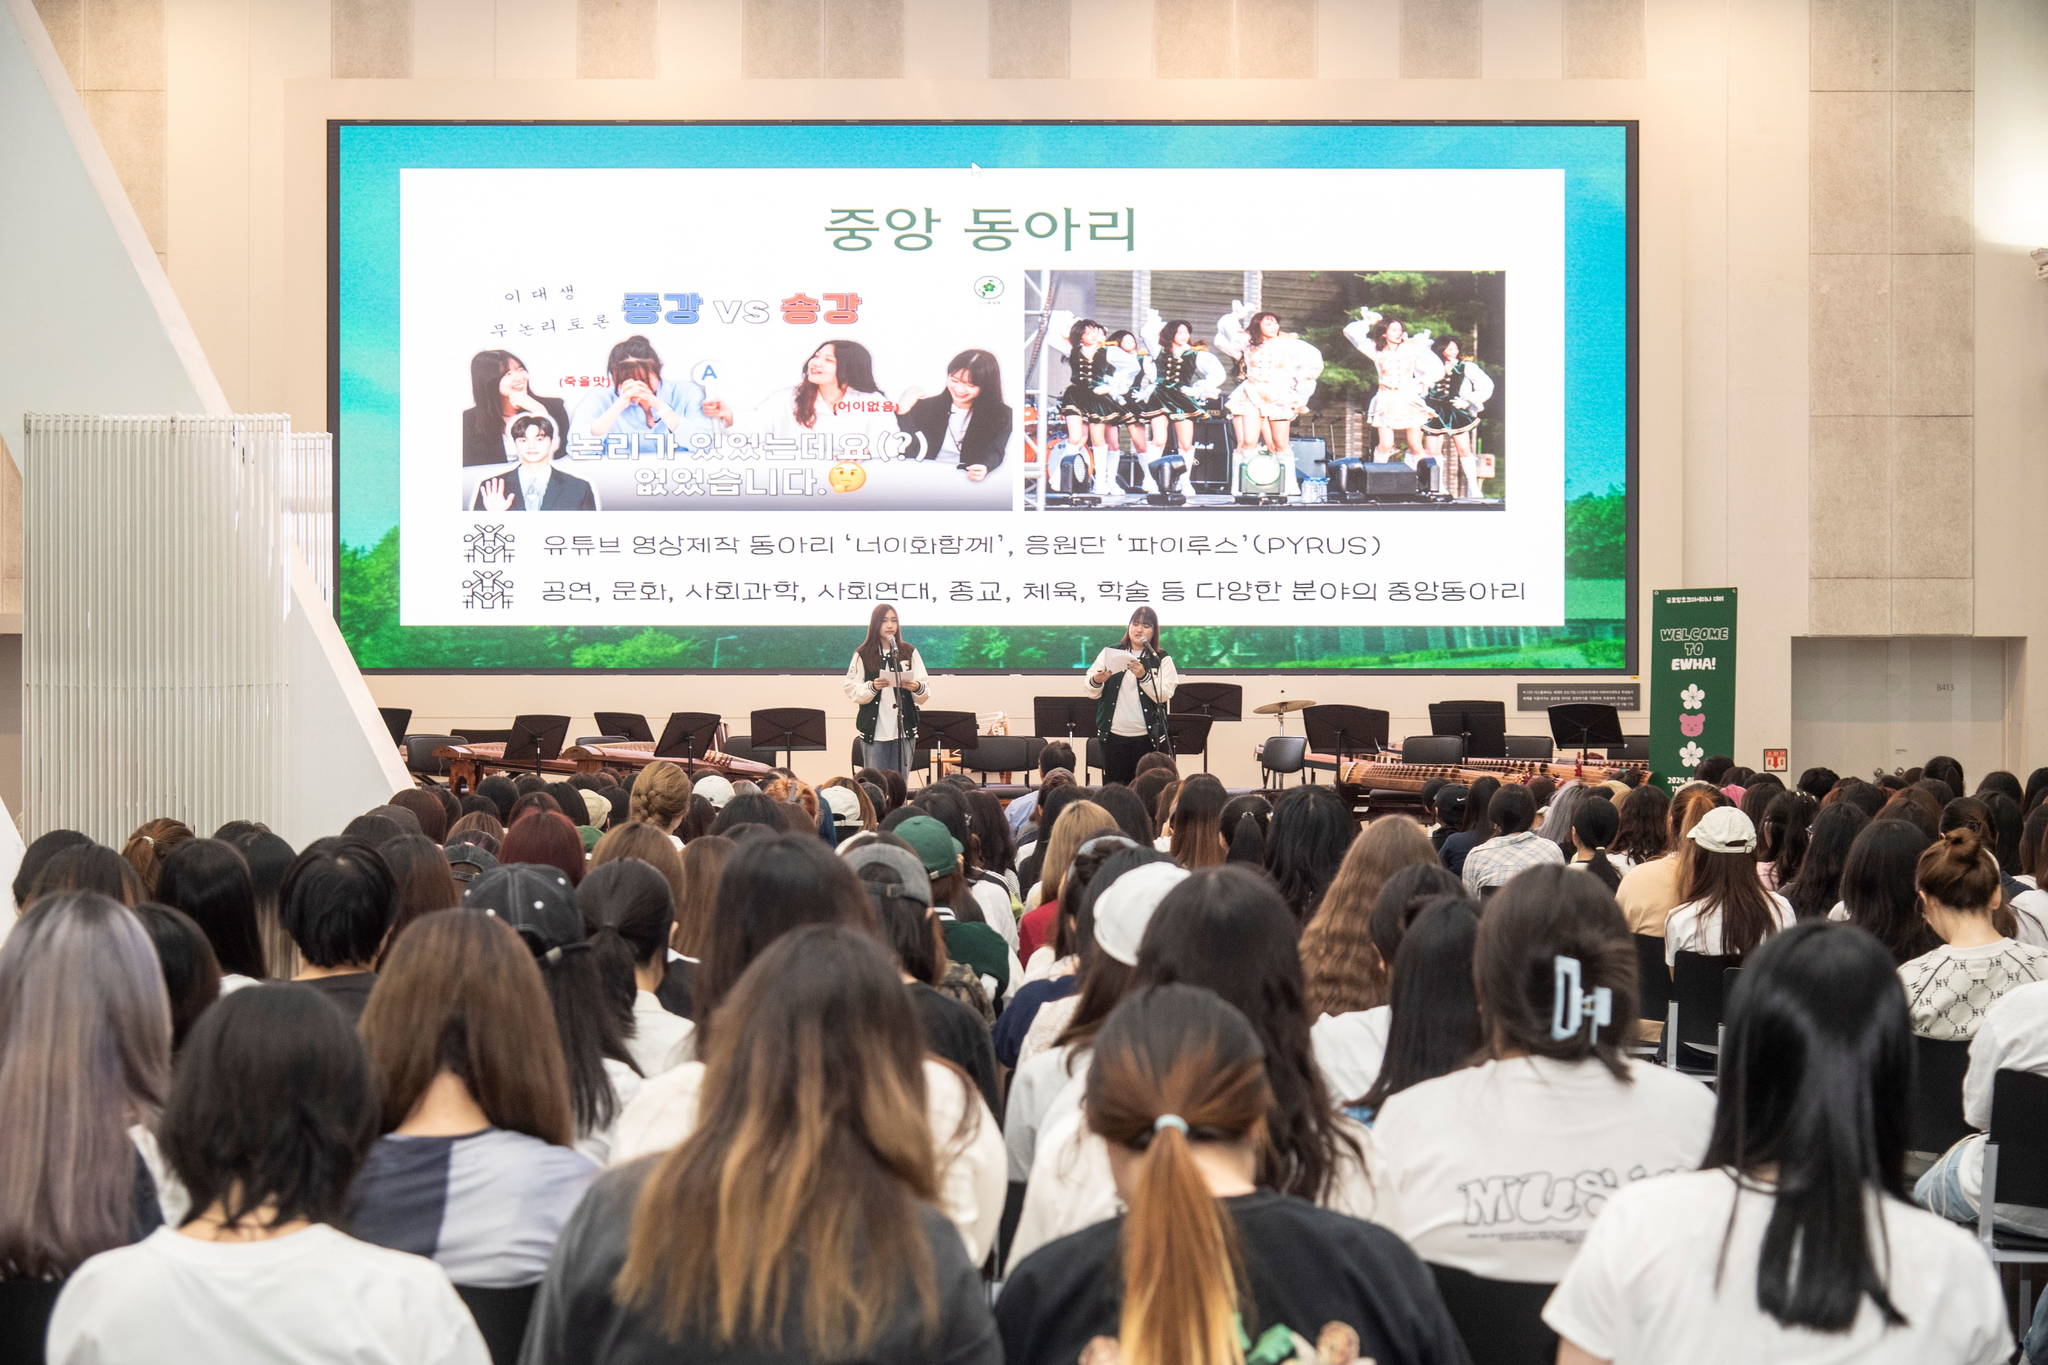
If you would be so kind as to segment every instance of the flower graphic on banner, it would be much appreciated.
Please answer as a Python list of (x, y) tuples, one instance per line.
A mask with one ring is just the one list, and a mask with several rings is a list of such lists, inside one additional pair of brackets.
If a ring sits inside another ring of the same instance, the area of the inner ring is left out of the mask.
[(1697, 710), (1703, 705), (1705, 693), (1699, 686), (1693, 684), (1688, 686), (1679, 694), (1685, 710)]
[(1703, 749), (1695, 743), (1689, 742), (1680, 749), (1679, 756), (1682, 765), (1689, 769), (1696, 767), (1705, 756)]

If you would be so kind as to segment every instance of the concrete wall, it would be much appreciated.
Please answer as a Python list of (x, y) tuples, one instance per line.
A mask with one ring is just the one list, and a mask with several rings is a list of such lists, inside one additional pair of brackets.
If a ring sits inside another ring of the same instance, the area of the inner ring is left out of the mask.
[[(331, 117), (462, 118), (1157, 117), (1162, 109), (1241, 118), (1638, 118), (1642, 120), (1642, 584), (1648, 587), (1735, 585), (1744, 591), (1737, 757), (1752, 764), (1792, 735), (1794, 636), (1914, 633), (2034, 636), (2041, 610), (2007, 565), (2036, 514), (2043, 345), (2040, 288), (2022, 275), (2027, 232), (2048, 236), (2038, 211), (1998, 247), (1985, 241), (1986, 201), (2038, 168), (2043, 140), (1986, 128), (1992, 114), (2041, 121), (2041, 9), (2024, 0), (1536, 0), (494, 0), (78, 0), (88, 58), (98, 23), (163, 28), (165, 252), (171, 278), (234, 405), (288, 411), (307, 428), (325, 423), (324, 120)], [(417, 711), (415, 726), (499, 722), (518, 709), (721, 709), (804, 703), (834, 710), (834, 765), (851, 720), (830, 679), (442, 679), (373, 677), (377, 700)], [(1397, 734), (1416, 728), (1434, 696), (1512, 696), (1513, 681), (1270, 677), (1242, 677), (1251, 704), (1288, 692), (1391, 709)], [(1051, 679), (942, 681), (941, 698), (1021, 714)], [(1255, 724), (1227, 728), (1225, 776), (1244, 781)], [(117, 158), (145, 198), (151, 167)]]

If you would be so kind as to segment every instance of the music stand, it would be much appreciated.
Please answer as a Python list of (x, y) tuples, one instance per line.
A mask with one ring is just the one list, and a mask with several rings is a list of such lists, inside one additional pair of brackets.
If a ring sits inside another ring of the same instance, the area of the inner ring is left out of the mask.
[(1504, 701), (1447, 701), (1428, 704), (1432, 734), (1439, 736), (1460, 735), (1465, 741), (1465, 754), (1471, 758), (1506, 759), (1506, 711)]
[(386, 725), (394, 747), (403, 748), (413, 712), (408, 708), (387, 708), (378, 708), (380, 717)]
[[(1040, 696), (1033, 699), (1034, 729), (1041, 739), (1065, 738), (1070, 742), (1094, 737), (1098, 702), (1094, 698), (1066, 696)], [(1082, 766), (1082, 785), (1087, 785), (1088, 763), (1084, 750), (1076, 750)]]
[(594, 719), (600, 732), (607, 735), (620, 735), (628, 742), (652, 742), (654, 738), (645, 716), (637, 713), (613, 712), (594, 712)]
[(1390, 712), (1343, 704), (1326, 704), (1309, 707), (1302, 712), (1304, 731), (1310, 751), (1323, 749), (1334, 753), (1336, 762), (1336, 784), (1342, 785), (1345, 759), (1349, 756), (1378, 754), (1387, 748), (1390, 726)]
[(924, 711), (919, 716), (919, 745), (928, 749), (931, 764), (937, 769), (940, 749), (951, 748), (962, 751), (979, 746), (978, 720), (975, 713), (963, 711)]
[(558, 759), (569, 727), (570, 717), (554, 715), (515, 715), (502, 758), (507, 765), (532, 760), (534, 773), (539, 773), (543, 762)]
[(1617, 708), (1607, 705), (1580, 703), (1554, 705), (1548, 708), (1548, 716), (1554, 743), (1560, 747), (1576, 750), (1582, 762), (1587, 749), (1621, 745), (1625, 743)]
[(656, 758), (682, 761), (688, 771), (694, 772), (694, 761), (703, 758), (715, 745), (722, 718), (718, 715), (707, 713), (674, 712), (669, 717), (660, 740), (655, 743), (652, 755)]
[(1201, 716), (1220, 721), (1236, 722), (1242, 720), (1243, 690), (1241, 685), (1191, 682), (1181, 682), (1171, 700), (1170, 713)]
[(1206, 751), (1213, 720), (1209, 715), (1169, 712), (1166, 718), (1170, 753), (1175, 756), (1190, 753), (1201, 753), (1204, 763), (1203, 772), (1208, 772)]
[(751, 744), (756, 749), (785, 755), (784, 769), (789, 767), (788, 759), (795, 751), (823, 751), (826, 747), (826, 716), (822, 710), (807, 708), (773, 708), (751, 712), (750, 719)]

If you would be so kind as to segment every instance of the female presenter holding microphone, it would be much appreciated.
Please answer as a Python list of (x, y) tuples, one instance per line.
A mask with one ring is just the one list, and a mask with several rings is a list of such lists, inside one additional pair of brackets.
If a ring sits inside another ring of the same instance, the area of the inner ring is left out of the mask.
[(916, 740), (921, 704), (929, 701), (928, 678), (920, 654), (901, 637), (899, 619), (892, 604), (882, 603), (873, 610), (864, 642), (854, 655), (845, 678), (846, 693), (857, 705), (857, 732), (864, 743), (867, 766), (903, 774), (909, 773)]
[(1102, 745), (1105, 783), (1128, 783), (1134, 778), (1137, 764), (1146, 753), (1168, 750), (1167, 708), (1178, 682), (1172, 658), (1160, 651), (1158, 618), (1150, 606), (1141, 606), (1131, 615), (1125, 636), (1117, 647), (1101, 651), (1088, 675), (1089, 695), (1098, 699), (1097, 736)]

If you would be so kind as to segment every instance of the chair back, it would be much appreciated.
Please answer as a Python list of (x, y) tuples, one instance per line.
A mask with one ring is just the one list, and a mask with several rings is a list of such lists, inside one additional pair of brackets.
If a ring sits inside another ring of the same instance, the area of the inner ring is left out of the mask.
[(1671, 995), (1671, 976), (1665, 960), (1665, 941), (1663, 937), (1638, 933), (1633, 935), (1639, 974), (1639, 1019), (1662, 1022), (1666, 1019)]
[(1089, 770), (1100, 772), (1106, 769), (1105, 756), (1101, 740), (1097, 737), (1087, 737), (1082, 756), (1084, 779)]
[(2000, 1068), (1994, 1078), (1989, 1142), (1998, 1147), (1995, 1204), (2048, 1208), (2048, 1076)]
[(0, 1280), (0, 1365), (43, 1365), (48, 1324), (64, 1282), (27, 1279)]
[(574, 747), (586, 747), (628, 743), (628, 737), (619, 733), (575, 737)]
[(753, 749), (751, 734), (729, 735), (723, 744), (721, 751), (730, 757), (743, 760), (758, 762), (771, 767), (775, 765), (778, 757), (774, 752)]
[(457, 1285), (455, 1290), (473, 1315), (494, 1365), (517, 1365), (523, 1347), (528, 1321), (540, 1284), (535, 1284), (509, 1288), (487, 1288)]
[(967, 771), (985, 774), (992, 772), (1020, 772), (1028, 774), (1035, 761), (1031, 757), (1026, 736), (982, 735), (975, 747), (960, 751), (960, 766)]
[(1401, 760), (1404, 764), (1455, 765), (1462, 763), (1466, 755), (1465, 738), (1461, 735), (1421, 735), (1405, 737), (1401, 749)]
[(1274, 735), (1262, 742), (1259, 754), (1261, 766), (1265, 773), (1280, 776), (1299, 773), (1304, 769), (1308, 745), (1307, 737), (1300, 735)]
[(1429, 1267), (1450, 1316), (1464, 1340), (1473, 1365), (1551, 1365), (1557, 1359), (1558, 1337), (1541, 1319), (1541, 1311), (1556, 1285), (1485, 1279), (1452, 1267), (1431, 1263)]
[(1505, 757), (1511, 760), (1549, 762), (1555, 753), (1553, 739), (1547, 735), (1506, 735), (1505, 740)]
[(1915, 1064), (1912, 1096), (1909, 1114), (1908, 1150), (1926, 1153), (1942, 1153), (1974, 1130), (1963, 1118), (1962, 1088), (1969, 1061), (1968, 1040), (1938, 1040), (1916, 1035), (1914, 1039)]
[[(1710, 956), (1682, 951), (1676, 954), (1673, 970), (1672, 995), (1679, 1009), (1679, 1042), (1718, 1047), (1727, 971), (1740, 966), (1739, 956)], [(1689, 1060), (1682, 1051), (1677, 1058), (1681, 1065)]]
[(412, 734), (404, 737), (405, 765), (409, 772), (424, 776), (447, 776), (449, 769), (447, 761), (434, 756), (436, 749), (469, 743), (464, 736), (452, 734), (432, 735)]

